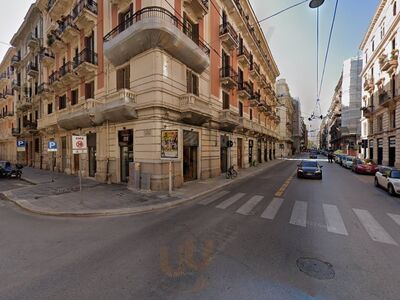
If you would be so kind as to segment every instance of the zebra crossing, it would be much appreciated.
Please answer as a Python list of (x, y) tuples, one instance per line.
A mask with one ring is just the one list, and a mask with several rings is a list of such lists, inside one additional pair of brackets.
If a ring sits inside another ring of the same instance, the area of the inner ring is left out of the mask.
[[(240, 202), (244, 202), (236, 209), (235, 207), (235, 213), (246, 216), (255, 215), (254, 212), (258, 206), (267, 205), (258, 217), (268, 220), (275, 220), (285, 200), (282, 198), (275, 197), (268, 203), (264, 196), (260, 195), (247, 195), (244, 193), (237, 193), (231, 194), (230, 191), (223, 190), (206, 198), (199, 202), (200, 205), (214, 207), (220, 210), (226, 210), (234, 206)], [(376, 242), (398, 246), (399, 245), (393, 238), (375, 218), (369, 211), (363, 209), (353, 208), (352, 210), (355, 216), (371, 239)], [(344, 236), (348, 236), (349, 234), (339, 209), (336, 205), (322, 203), (322, 209), (326, 224), (319, 226), (325, 228), (328, 232)], [(307, 201), (294, 201), (290, 215), (289, 224), (305, 228), (309, 226), (312, 222), (307, 222), (309, 205)], [(400, 226), (400, 214), (387, 213), (388, 218), (396, 224)]]

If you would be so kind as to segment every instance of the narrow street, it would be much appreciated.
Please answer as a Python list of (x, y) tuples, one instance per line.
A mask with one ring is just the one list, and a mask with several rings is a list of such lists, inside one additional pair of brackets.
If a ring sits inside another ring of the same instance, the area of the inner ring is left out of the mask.
[(399, 246), (400, 242), (400, 199), (391, 197), (384, 190), (373, 187), (373, 177), (357, 175), (337, 165), (323, 161), (323, 181), (298, 179), (294, 176), (298, 160), (288, 160), (271, 168), (260, 175), (230, 186), (182, 207), (143, 215), (101, 218), (60, 218), (36, 216), (24, 212), (5, 201), (0, 201), (0, 293), (2, 299), (242, 299), (398, 299), (400, 292), (398, 281), (400, 266)]

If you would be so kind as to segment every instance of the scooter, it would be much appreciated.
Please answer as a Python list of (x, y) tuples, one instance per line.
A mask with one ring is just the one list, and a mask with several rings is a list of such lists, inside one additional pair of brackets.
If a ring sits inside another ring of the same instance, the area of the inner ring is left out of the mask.
[(23, 166), (20, 164), (16, 164), (15, 169), (11, 169), (7, 174), (7, 178), (12, 179), (12, 178), (21, 179)]

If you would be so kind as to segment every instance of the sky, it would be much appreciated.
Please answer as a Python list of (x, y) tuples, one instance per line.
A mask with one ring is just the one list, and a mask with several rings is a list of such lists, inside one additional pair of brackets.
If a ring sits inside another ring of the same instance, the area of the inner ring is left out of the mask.
[[(281, 73), (280, 78), (285, 78), (289, 85), (292, 95), (301, 99), (303, 115), (307, 118), (314, 110), (317, 98), (316, 19), (316, 11), (309, 8), (307, 2), (261, 23), (263, 29), (275, 60)], [(342, 65), (344, 60), (358, 55), (359, 46), (377, 6), (380, 0), (339, 0), (337, 16), (330, 49), (320, 100), (323, 115), (329, 106), (336, 85), (341, 74)], [(0, 57), (1, 59), (9, 47), (3, 43), (8, 43), (21, 24), (32, 0), (0, 0)], [(326, 0), (320, 10), (320, 72), (321, 72), (336, 0)], [(300, 2), (300, 0), (250, 0), (258, 19), (267, 17), (283, 9)], [(315, 129), (320, 125), (318, 121), (308, 122), (312, 126), (308, 128)]]

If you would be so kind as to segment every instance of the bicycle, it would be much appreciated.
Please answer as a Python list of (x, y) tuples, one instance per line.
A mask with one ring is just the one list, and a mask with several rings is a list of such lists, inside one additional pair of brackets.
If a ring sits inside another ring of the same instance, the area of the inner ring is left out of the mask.
[(233, 164), (228, 170), (226, 173), (226, 179), (233, 179), (237, 177), (238, 173), (235, 169)]

